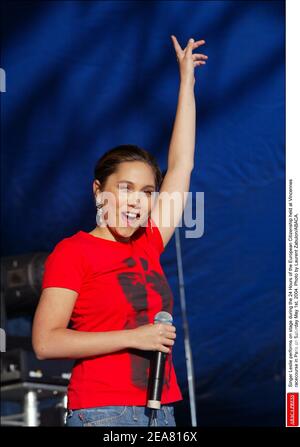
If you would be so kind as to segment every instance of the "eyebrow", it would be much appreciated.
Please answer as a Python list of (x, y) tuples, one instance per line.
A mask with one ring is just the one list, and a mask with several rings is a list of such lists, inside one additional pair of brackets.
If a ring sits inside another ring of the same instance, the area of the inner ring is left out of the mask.
[[(132, 185), (133, 185), (135, 184), (131, 181), (127, 180), (121, 180), (117, 182), (118, 184), (121, 183), (128, 183)], [(155, 189), (155, 186), (153, 185), (147, 185), (142, 188), (150, 187)]]

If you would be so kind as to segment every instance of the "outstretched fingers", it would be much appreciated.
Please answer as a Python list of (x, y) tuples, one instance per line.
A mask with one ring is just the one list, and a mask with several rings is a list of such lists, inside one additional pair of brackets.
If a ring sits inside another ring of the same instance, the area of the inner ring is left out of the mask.
[(174, 48), (176, 52), (178, 57), (183, 53), (183, 51), (179, 43), (174, 35), (171, 35), (172, 40), (173, 42)]
[[(206, 61), (205, 61), (207, 59), (208, 59), (208, 56), (203, 54), (194, 53), (192, 56), (193, 56), (194, 64), (194, 66), (202, 64), (206, 64)], [(204, 59), (203, 61), (204, 58), (205, 60)]]
[(194, 42), (194, 49), (204, 44), (205, 42), (205, 40), (203, 39), (201, 40), (197, 40), (199, 41)]

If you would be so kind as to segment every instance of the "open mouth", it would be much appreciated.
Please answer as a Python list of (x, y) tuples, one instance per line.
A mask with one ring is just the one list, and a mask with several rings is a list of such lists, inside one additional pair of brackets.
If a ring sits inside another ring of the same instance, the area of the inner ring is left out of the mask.
[(122, 212), (122, 217), (126, 224), (130, 224), (137, 223), (139, 221), (140, 217), (140, 213)]

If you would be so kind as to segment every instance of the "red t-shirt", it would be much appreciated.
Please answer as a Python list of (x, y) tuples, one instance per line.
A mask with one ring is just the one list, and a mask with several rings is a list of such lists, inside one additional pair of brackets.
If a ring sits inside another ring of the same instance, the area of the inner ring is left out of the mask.
[[(138, 228), (129, 242), (113, 241), (97, 237), (83, 231), (79, 231), (73, 235), (59, 241), (46, 260), (42, 284), (42, 289), (49, 287), (61, 287), (77, 291), (78, 295), (70, 321), (73, 330), (97, 332), (130, 329), (153, 322), (156, 313), (162, 310), (173, 313), (173, 296), (160, 263), (160, 256), (164, 249), (160, 232), (152, 219), (148, 219), (147, 226)], [(129, 348), (112, 353), (76, 360), (73, 367), (68, 389), (68, 409), (76, 409), (112, 405), (146, 405), (150, 360), (155, 352)], [(161, 403), (166, 404), (183, 399), (177, 381), (172, 359), (172, 350), (167, 356)]]

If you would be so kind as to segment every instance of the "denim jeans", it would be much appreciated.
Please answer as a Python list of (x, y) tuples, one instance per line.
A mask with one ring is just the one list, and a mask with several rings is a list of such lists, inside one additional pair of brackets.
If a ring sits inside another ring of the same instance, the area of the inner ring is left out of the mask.
[[(149, 426), (149, 421), (151, 414), (151, 409), (144, 406), (128, 406), (106, 406), (71, 410), (73, 409), (68, 409), (66, 415), (66, 420), (65, 425), (68, 427), (95, 427), (100, 426), (104, 427), (119, 426)], [(151, 426), (172, 426), (172, 427), (176, 426), (174, 415), (174, 406), (169, 404), (161, 406), (160, 410), (156, 410), (156, 416), (152, 422)]]

